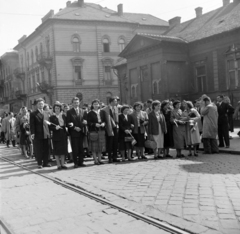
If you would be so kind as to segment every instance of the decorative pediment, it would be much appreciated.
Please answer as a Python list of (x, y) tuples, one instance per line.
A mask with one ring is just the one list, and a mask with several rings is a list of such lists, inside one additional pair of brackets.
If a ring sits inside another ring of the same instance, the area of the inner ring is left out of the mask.
[(111, 68), (114, 64), (114, 60), (112, 58), (108, 57), (107, 58), (103, 58), (102, 60), (103, 66), (111, 66)]
[(80, 57), (75, 57), (71, 59), (71, 60), (73, 67), (78, 66), (83, 66), (84, 59)]

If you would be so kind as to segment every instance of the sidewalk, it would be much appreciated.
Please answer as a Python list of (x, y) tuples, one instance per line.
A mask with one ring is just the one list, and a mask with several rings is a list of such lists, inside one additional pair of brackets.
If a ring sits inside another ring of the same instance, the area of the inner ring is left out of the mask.
[[(219, 148), (219, 152), (224, 153), (240, 155), (240, 138), (237, 134), (240, 130), (240, 128), (235, 128), (233, 133), (230, 133), (230, 134), (232, 137), (232, 139), (230, 139), (230, 148)], [(203, 149), (203, 145), (201, 143), (200, 148), (201, 149)]]

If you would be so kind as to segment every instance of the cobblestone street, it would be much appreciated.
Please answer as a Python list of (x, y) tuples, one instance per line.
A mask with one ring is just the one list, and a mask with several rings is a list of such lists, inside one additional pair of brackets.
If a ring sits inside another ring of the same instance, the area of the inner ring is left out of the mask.
[[(223, 233), (230, 234), (234, 233), (239, 234), (240, 230), (240, 159), (239, 155), (222, 154), (216, 155), (206, 155), (200, 154), (198, 158), (158, 160), (136, 161), (130, 163), (108, 164), (94, 167), (92, 161), (87, 162), (88, 167), (76, 169), (72, 169), (72, 164), (68, 165), (69, 170), (65, 171), (57, 171), (54, 167), (40, 170), (36, 169), (36, 163), (32, 160), (28, 161), (23, 159), (21, 162), (33, 169), (46, 173), (52, 176), (85, 189), (93, 193), (101, 196), (114, 203), (155, 218), (189, 231), (193, 233), (201, 233), (212, 234)], [(70, 195), (70, 198), (63, 193), (64, 201), (64, 206), (62, 214), (75, 214), (71, 210), (74, 205), (72, 197), (77, 195)], [(32, 202), (36, 198), (37, 190), (31, 188), (32, 194), (23, 187), (21, 191), (28, 196), (31, 196), (26, 200)], [(9, 169), (5, 168), (1, 175), (3, 179), (14, 173)], [(41, 203), (45, 210), (56, 199), (52, 199)], [(11, 181), (15, 183), (17, 177), (6, 180), (3, 180), (5, 186), (11, 186)], [(58, 197), (59, 189), (56, 188), (56, 196), (55, 189), (49, 191), (52, 197)], [(18, 184), (26, 183), (26, 177), (20, 177)], [(47, 187), (49, 183), (42, 183), (43, 190), (48, 192)], [(4, 199), (9, 205), (14, 203), (8, 201), (5, 197), (12, 197), (5, 193)], [(22, 158), (16, 154), (8, 157), (12, 159)], [(11, 208), (25, 205), (16, 203)], [(17, 152), (19, 151), (11, 149), (7, 152)], [(29, 174), (27, 181), (33, 181)], [(99, 210), (104, 210), (103, 206), (99, 205)], [(46, 217), (54, 217), (57, 215), (47, 215)], [(19, 193), (15, 193), (14, 197), (17, 198)], [(64, 211), (65, 208), (68, 212)]]

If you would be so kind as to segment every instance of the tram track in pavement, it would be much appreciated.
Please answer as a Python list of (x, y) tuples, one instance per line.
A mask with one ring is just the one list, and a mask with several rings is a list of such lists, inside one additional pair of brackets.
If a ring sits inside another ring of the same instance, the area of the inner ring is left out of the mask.
[[(168, 224), (139, 213), (133, 211), (110, 202), (105, 199), (94, 194), (88, 192), (83, 189), (80, 188), (57, 179), (51, 176), (46, 175), (30, 169), (27, 166), (23, 165), (5, 157), (0, 157), (0, 160), (21, 168), (24, 170), (36, 175), (40, 176), (55, 183), (56, 184), (61, 186), (78, 194), (86, 197), (102, 204), (110, 206), (110, 207), (126, 214), (137, 219), (154, 226), (169, 233), (170, 234), (191, 234), (191, 233)], [(0, 219), (0, 226), (1, 226), (3, 230), (3, 234), (12, 234), (11, 230), (7, 228), (7, 226), (3, 223), (2, 223)]]

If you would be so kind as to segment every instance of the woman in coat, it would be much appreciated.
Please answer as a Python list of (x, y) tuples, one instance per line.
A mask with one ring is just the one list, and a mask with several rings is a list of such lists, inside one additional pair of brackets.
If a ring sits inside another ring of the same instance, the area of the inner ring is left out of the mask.
[(133, 131), (133, 135), (135, 139), (137, 142), (137, 144), (135, 145), (138, 157), (138, 158), (147, 159), (145, 155), (144, 154), (144, 145), (145, 141), (146, 127), (148, 123), (148, 116), (146, 112), (144, 111), (142, 111), (142, 103), (138, 102), (136, 102), (133, 106), (134, 111), (133, 112), (131, 115), (133, 119), (134, 125)]
[(133, 123), (133, 119), (131, 115), (128, 115), (129, 110), (129, 106), (125, 105), (121, 108), (121, 113), (119, 116), (119, 133), (118, 137), (119, 143), (119, 149), (121, 153), (122, 157), (122, 161), (125, 161), (125, 152), (126, 152), (128, 160), (130, 161), (134, 160), (131, 157), (132, 146), (131, 141), (132, 143), (132, 136), (131, 138), (132, 132), (132, 128), (134, 127)]
[(170, 102), (167, 100), (166, 100), (162, 102), (161, 106), (161, 110), (165, 118), (167, 128), (167, 132), (164, 135), (164, 149), (163, 154), (164, 152), (164, 157), (172, 157), (169, 153), (170, 148), (172, 148), (174, 147), (173, 136), (173, 126), (171, 122), (171, 114), (172, 108), (170, 106)]
[(106, 122), (104, 116), (104, 114), (102, 110), (100, 110), (100, 101), (96, 99), (92, 103), (91, 107), (91, 111), (87, 113), (87, 119), (89, 135), (89, 151), (91, 151), (93, 155), (94, 160), (94, 164), (97, 165), (103, 164), (103, 162), (101, 162), (101, 158), (102, 152), (106, 151), (105, 129), (105, 126)]
[(8, 148), (11, 140), (13, 147), (15, 147), (16, 141), (16, 131), (15, 124), (16, 118), (15, 118), (13, 113), (11, 112), (10, 111), (8, 118), (6, 120), (4, 128), (6, 141), (7, 146)]
[(161, 102), (159, 101), (155, 101), (153, 102), (152, 103), (152, 110), (148, 116), (149, 117), (148, 128), (148, 134), (149, 138), (155, 141), (157, 145), (157, 147), (154, 151), (154, 159), (160, 158), (161, 159), (164, 157), (160, 156), (160, 154), (161, 151), (164, 147), (164, 134), (167, 133), (167, 129), (164, 115), (160, 112), (161, 104)]
[(192, 102), (191, 101), (187, 101), (186, 104), (186, 112), (188, 113), (189, 119), (187, 125), (186, 124), (187, 130), (187, 144), (189, 148), (189, 155), (187, 156), (192, 156), (192, 146), (194, 151), (194, 156), (198, 156), (197, 152), (197, 148), (201, 142), (200, 137), (199, 129), (198, 126), (198, 122), (201, 118), (200, 114), (198, 112), (193, 106)]
[(173, 108), (174, 108), (171, 113), (171, 121), (173, 125), (173, 132), (174, 148), (176, 149), (177, 153), (176, 157), (184, 157), (184, 156), (181, 152), (187, 142), (186, 125), (186, 120), (187, 122), (189, 118), (184, 116), (182, 110), (180, 109), (181, 105), (181, 102), (177, 100), (173, 102)]
[(58, 170), (63, 169), (68, 169), (65, 165), (65, 156), (67, 152), (67, 141), (66, 122), (66, 117), (63, 113), (61, 104), (56, 104), (53, 106), (53, 110), (54, 114), (50, 117), (50, 123), (53, 123), (50, 125), (50, 129), (53, 133), (52, 136), (52, 140), (54, 152), (57, 164), (57, 168)]

